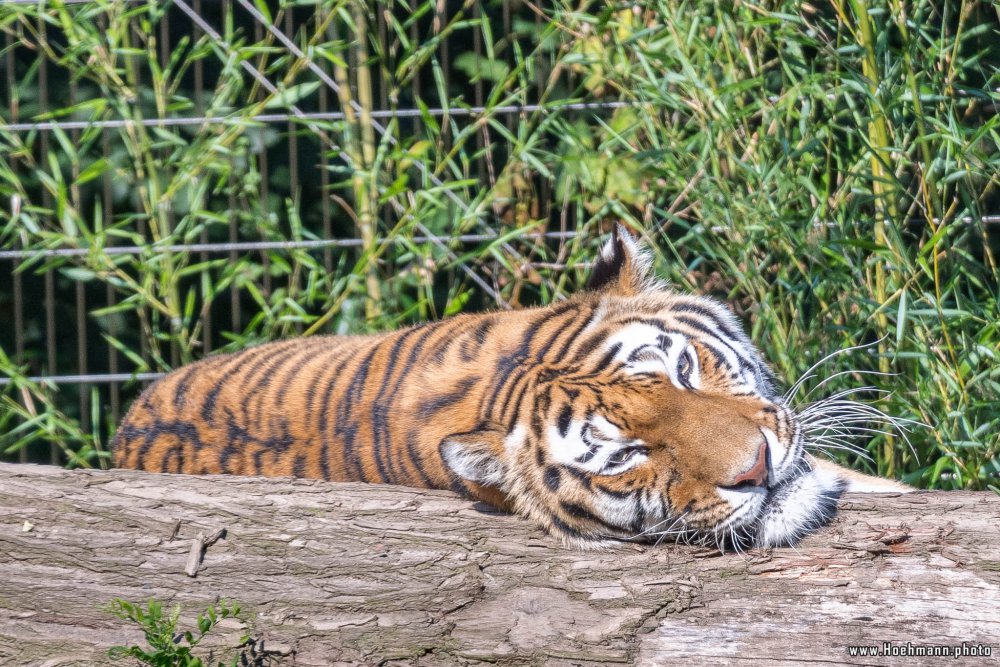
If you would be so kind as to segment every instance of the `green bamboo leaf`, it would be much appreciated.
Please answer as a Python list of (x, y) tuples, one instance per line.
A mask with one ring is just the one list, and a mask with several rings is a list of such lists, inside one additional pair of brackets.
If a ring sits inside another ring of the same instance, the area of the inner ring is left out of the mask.
[(90, 163), (79, 175), (73, 183), (77, 186), (83, 185), (104, 174), (109, 168), (109, 164), (106, 158), (102, 157)]
[(60, 270), (61, 272), (72, 280), (83, 282), (87, 282), (97, 278), (97, 274), (92, 270), (82, 267), (65, 267)]
[(287, 108), (298, 103), (301, 100), (307, 97), (317, 90), (322, 83), (317, 81), (294, 85), (281, 90), (269, 100), (264, 106), (265, 109)]
[(271, 14), (270, 9), (266, 0), (254, 0), (254, 3), (259, 12), (261, 13), (269, 24), (273, 24), (273, 19)]
[(896, 345), (898, 349), (901, 346), (906, 324), (907, 310), (907, 289), (902, 289), (897, 310), (896, 325)]

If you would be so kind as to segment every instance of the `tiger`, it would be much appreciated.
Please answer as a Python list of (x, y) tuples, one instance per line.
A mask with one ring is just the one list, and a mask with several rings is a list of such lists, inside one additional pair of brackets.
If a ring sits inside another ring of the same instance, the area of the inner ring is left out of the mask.
[(678, 292), (653, 276), (650, 249), (620, 223), (595, 257), (586, 289), (549, 306), (466, 314), (375, 335), (298, 337), (207, 358), (177, 369), (150, 385), (132, 405), (114, 438), (115, 466), (164, 473), (260, 475), (374, 483), (447, 490), (528, 519), (569, 545), (589, 550), (632, 541), (696, 540), (737, 547), (789, 546), (830, 520), (844, 491), (907, 492), (910, 486), (858, 473), (806, 452), (809, 441), (801, 417), (776, 390), (777, 380), (728, 307), (717, 299)]

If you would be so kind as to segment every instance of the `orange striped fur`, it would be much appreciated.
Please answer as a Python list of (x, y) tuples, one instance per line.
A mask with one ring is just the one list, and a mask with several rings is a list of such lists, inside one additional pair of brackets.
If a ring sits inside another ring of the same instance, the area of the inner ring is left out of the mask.
[(229, 355), (215, 356), (176, 370), (147, 389), (130, 409), (115, 438), (115, 464), (120, 467), (172, 473), (289, 476), (451, 489), (525, 515), (569, 542), (590, 547), (622, 539), (710, 538), (734, 544), (788, 544), (829, 517), (844, 483), (837, 469), (818, 465), (806, 455), (795, 413), (774, 394), (769, 372), (727, 308), (710, 299), (677, 294), (651, 280), (643, 251), (626, 230), (619, 228), (596, 262), (590, 290), (551, 306), (504, 313), (469, 314), (373, 336), (300, 338), (271, 343)]

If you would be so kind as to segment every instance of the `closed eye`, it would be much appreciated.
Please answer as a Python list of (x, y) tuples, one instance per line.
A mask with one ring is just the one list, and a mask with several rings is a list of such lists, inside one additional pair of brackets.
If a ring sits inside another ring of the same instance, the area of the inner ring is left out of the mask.
[(693, 348), (689, 345), (681, 354), (678, 359), (676, 368), (677, 379), (684, 388), (691, 389), (696, 389), (700, 387), (700, 380), (697, 356)]
[(648, 452), (648, 448), (644, 446), (629, 446), (622, 448), (610, 456), (605, 463), (605, 469), (617, 467), (626, 464), (638, 455), (644, 455)]
[(561, 436), (556, 426), (550, 427), (550, 450), (556, 460), (574, 468), (598, 475), (617, 475), (641, 465), (647, 460), (648, 448), (642, 440), (630, 438), (623, 432), (623, 428), (602, 415), (590, 413), (587, 423), (583, 423), (577, 432), (577, 436)]

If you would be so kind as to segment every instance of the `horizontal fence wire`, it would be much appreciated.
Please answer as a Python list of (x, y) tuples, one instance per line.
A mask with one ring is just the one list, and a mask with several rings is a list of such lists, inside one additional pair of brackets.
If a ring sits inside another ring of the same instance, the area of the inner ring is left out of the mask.
[[(360, 238), (290, 241), (262, 241), (145, 245), (25, 249), (0, 251), (0, 260), (22, 261), (56, 257), (85, 257), (96, 252), (107, 256), (136, 255), (161, 252), (222, 254), (236, 252), (344, 249), (363, 247), (365, 241)], [(433, 243), (458, 243), (463, 244), (484, 243), (497, 241), (498, 236), (489, 234), (466, 234), (454, 236), (432, 235), (417, 235), (410, 237), (391, 237), (381, 241), (392, 245)], [(528, 233), (509, 238), (520, 240), (571, 240), (586, 234), (576, 231)], [(1000, 224), (1000, 214), (977, 217), (965, 217), (951, 221), (947, 224)], [(731, 229), (724, 226), (714, 225), (705, 228), (707, 232), (721, 234)], [(833, 227), (834, 223), (815, 222), (813, 228)], [(914, 219), (908, 222), (915, 224), (926, 222), (926, 219)], [(937, 226), (943, 222), (936, 219), (932, 222)]]
[[(121, 255), (139, 255), (151, 252), (161, 252), (182, 253), (187, 252), (220, 253), (278, 250), (321, 250), (329, 248), (356, 248), (364, 246), (364, 240), (359, 238), (291, 241), (265, 241), (231, 242), (135, 246), (108, 246), (97, 248), (53, 248), (49, 249), (0, 251), (0, 260), (22, 260), (46, 257), (81, 257), (96, 252), (110, 256)], [(410, 237), (390, 237), (381, 241), (392, 245), (398, 245), (406, 243), (483, 243), (497, 241), (497, 235), (479, 234), (468, 234), (459, 236), (417, 235)], [(529, 233), (515, 237), (520, 240), (536, 240), (543, 239), (568, 240), (581, 235), (577, 231)]]
[[(358, 238), (282, 242), (278, 241), (203, 243), (162, 246), (118, 246), (99, 248), (100, 253), (110, 255), (138, 255), (148, 252), (155, 252), (227, 254), (233, 252), (300, 250), (315, 251), (330, 248), (358, 248), (363, 246), (363, 240)], [(33, 375), (22, 378), (28, 382), (53, 386), (81, 384), (104, 384), (153, 381), (165, 376), (166, 372), (138, 372), (134, 373), (103, 373), (52, 375)], [(390, 244), (442, 242), (469, 244), (496, 241), (497, 237), (484, 234), (466, 234), (458, 236), (446, 236), (397, 238), (393, 237), (385, 240)], [(0, 251), (0, 260), (21, 260), (31, 257), (65, 257), (84, 256), (95, 250), (91, 248), (60, 248), (34, 251)], [(582, 235), (577, 232), (561, 232), (529, 233), (517, 236), (518, 240), (569, 240)], [(560, 264), (548, 262), (527, 262), (532, 268), (585, 269), (592, 267), (592, 262), (580, 262), (569, 264)], [(0, 388), (19, 382), (14, 379), (0, 377)]]
[[(141, 373), (108, 373), (65, 375), (48, 376), (50, 375), (30, 376), (23, 379), (33, 383), (50, 385), (89, 384), (137, 382), (153, 381), (166, 375), (166, 373), (158, 372), (143, 372)], [(5, 386), (17, 383), (13, 378), (0, 378), (0, 386)]]
[[(237, 125), (248, 123), (270, 123), (304, 121), (341, 121), (347, 119), (347, 113), (336, 111), (323, 112), (303, 112), (299, 114), (261, 114), (250, 116), (203, 116), (148, 118), (139, 120), (119, 119), (84, 121), (42, 121), (3, 124), (0, 118), (0, 129), (13, 132), (47, 131), (81, 129), (113, 129), (137, 126), (153, 127), (212, 125), (222, 124)], [(542, 111), (547, 112), (593, 110), (612, 110), (622, 108), (641, 107), (644, 103), (633, 101), (607, 101), (603, 102), (580, 102), (516, 105), (460, 107), (439, 107), (424, 109), (407, 108), (391, 110), (373, 110), (367, 113), (374, 119), (385, 119), (419, 118), (428, 115), (434, 117), (473, 117), (487, 114), (504, 115), (515, 115)]]

